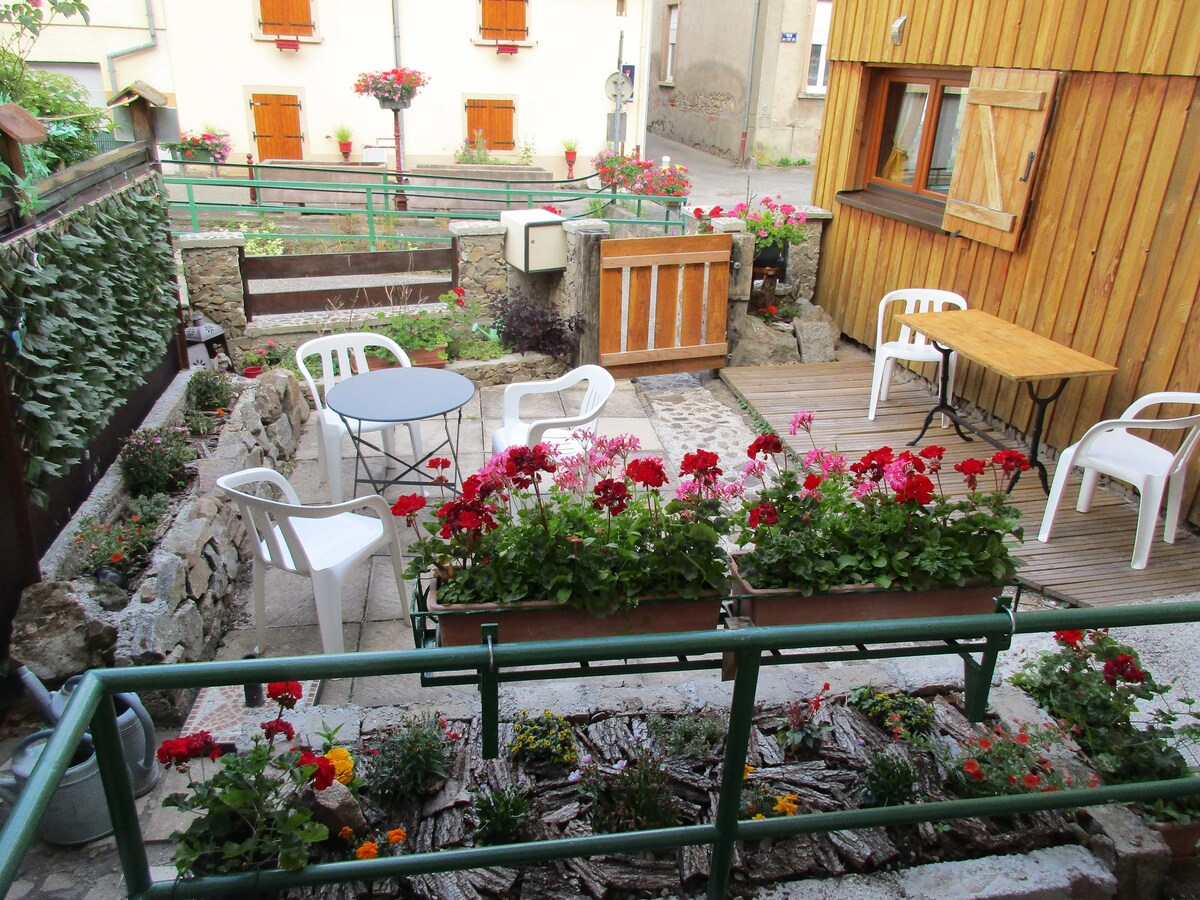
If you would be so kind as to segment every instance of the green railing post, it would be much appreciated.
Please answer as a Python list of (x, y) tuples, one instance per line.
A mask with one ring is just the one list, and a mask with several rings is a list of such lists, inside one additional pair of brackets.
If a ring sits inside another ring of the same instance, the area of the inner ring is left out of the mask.
[(194, 184), (189, 181), (186, 186), (186, 191), (190, 225), (194, 233), (199, 231), (198, 212), (195, 205)]
[[(482, 756), (486, 759), (493, 759), (499, 757), (499, 682), (498, 673), (489, 653), (489, 661), (479, 669), (480, 674), (479, 687), (481, 702), (481, 720)], [(481, 644), (490, 650), (498, 644), (498, 624), (483, 624), (481, 628)]]
[(748, 743), (752, 726), (758, 678), (761, 665), (761, 650), (736, 652), (737, 669), (731, 703), (720, 789), (715, 821), (718, 836), (713, 843), (708, 892), (708, 900), (722, 900), (726, 895), (741, 803), (741, 797)]
[[(127, 890), (132, 896), (148, 889), (152, 882), (135, 804), (132, 783), (125, 759), (117, 722), (117, 715), (112, 695), (104, 693), (91, 719), (91, 731), (101, 778), (112, 823), (120, 861), (125, 877)], [(148, 740), (154, 736), (147, 735)]]
[(365, 188), (366, 220), (368, 235), (368, 239), (369, 249), (372, 251), (376, 250), (376, 235), (374, 213), (373, 193), (372, 186), (368, 184)]

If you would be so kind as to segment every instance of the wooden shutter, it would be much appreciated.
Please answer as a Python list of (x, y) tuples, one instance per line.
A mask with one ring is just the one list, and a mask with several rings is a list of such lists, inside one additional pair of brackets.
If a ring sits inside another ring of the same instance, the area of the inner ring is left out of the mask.
[(312, 18), (310, 0), (259, 0), (260, 18), (260, 30), (265, 35), (300, 36), (312, 36), (315, 30)]
[(254, 137), (256, 141), (259, 160), (276, 159), (303, 159), (302, 141), (303, 137), (300, 127), (300, 102), (296, 95), (252, 94), (250, 100), (254, 116)]
[(525, 41), (528, 36), (526, 21), (526, 12), (527, 0), (481, 0), (481, 37), (486, 40), (509, 41)]
[(473, 144), (476, 132), (482, 131), (488, 150), (515, 149), (514, 129), (515, 105), (512, 100), (485, 100), (473, 99), (466, 102), (467, 122), (467, 142)]
[(942, 227), (961, 236), (1012, 252), (1018, 245), (1051, 114), (1059, 73), (1049, 71), (974, 69), (967, 97), (967, 109), (960, 134), (956, 165), (951, 182)]

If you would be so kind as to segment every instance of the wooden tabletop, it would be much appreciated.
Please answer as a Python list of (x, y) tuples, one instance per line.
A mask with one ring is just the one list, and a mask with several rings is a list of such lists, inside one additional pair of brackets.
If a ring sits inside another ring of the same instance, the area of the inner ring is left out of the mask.
[(978, 309), (951, 309), (938, 312), (898, 314), (895, 318), (943, 346), (952, 348), (961, 356), (976, 362), (1005, 377), (1019, 382), (1071, 377), (1112, 376), (1118, 371), (1116, 367), (1060, 344), (1050, 339)]

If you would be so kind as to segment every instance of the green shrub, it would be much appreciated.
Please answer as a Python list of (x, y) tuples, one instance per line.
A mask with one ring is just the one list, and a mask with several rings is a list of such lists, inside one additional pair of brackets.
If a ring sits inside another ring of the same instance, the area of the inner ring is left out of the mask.
[(593, 831), (599, 833), (612, 833), (670, 827), (680, 823), (678, 805), (671, 789), (669, 778), (660, 766), (660, 760), (648, 751), (642, 750), (626, 765), (619, 763), (614, 772), (605, 772), (594, 766), (584, 768), (579, 783), (580, 793), (590, 799)]
[(445, 719), (433, 714), (412, 719), (397, 729), (382, 735), (374, 749), (378, 751), (375, 755), (365, 755), (366, 762), (364, 780), (369, 790), (383, 806), (389, 806), (397, 800), (420, 795), (431, 788), (436, 779), (445, 777), (451, 756), (451, 742), (457, 739), (457, 733), (449, 730)]
[(189, 403), (197, 410), (209, 410), (226, 409), (231, 406), (235, 397), (232, 379), (227, 373), (206, 369), (196, 369), (188, 382), (187, 393)]
[(898, 738), (906, 735), (925, 734), (933, 723), (933, 709), (921, 699), (901, 691), (884, 693), (867, 684), (854, 689), (847, 696), (847, 704), (856, 707), (873, 722)]
[(713, 755), (724, 738), (726, 730), (724, 721), (710, 715), (685, 715), (669, 718), (652, 714), (647, 723), (650, 732), (661, 743), (668, 754), (674, 756), (700, 757)]
[(186, 485), (185, 465), (196, 458), (196, 451), (188, 440), (188, 428), (163, 427), (137, 430), (130, 434), (118, 460), (127, 490), (136, 497), (172, 492)]
[(911, 764), (901, 756), (883, 752), (874, 754), (870, 765), (864, 774), (863, 799), (866, 806), (892, 806), (909, 804), (915, 801), (917, 776)]
[(541, 717), (528, 719), (528, 711), (522, 711), (515, 723), (513, 739), (508, 748), (515, 756), (533, 762), (564, 764), (571, 764), (577, 761), (578, 755), (570, 724), (565, 717), (553, 713), (545, 709)]
[(498, 845), (514, 843), (520, 840), (522, 831), (532, 816), (527, 788), (517, 785), (511, 785), (502, 788), (486, 789), (476, 796), (474, 806), (477, 824), (475, 841), (477, 845)]

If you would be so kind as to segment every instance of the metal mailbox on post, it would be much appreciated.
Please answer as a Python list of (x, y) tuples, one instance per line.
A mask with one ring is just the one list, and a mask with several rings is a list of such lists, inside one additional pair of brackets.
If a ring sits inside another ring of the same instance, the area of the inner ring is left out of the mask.
[(562, 226), (563, 218), (558, 214), (541, 209), (526, 209), (501, 212), (500, 223), (506, 227), (505, 248), (505, 258), (508, 264), (525, 273), (560, 272), (566, 269), (566, 239)]

